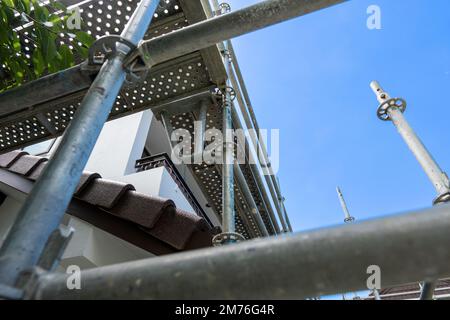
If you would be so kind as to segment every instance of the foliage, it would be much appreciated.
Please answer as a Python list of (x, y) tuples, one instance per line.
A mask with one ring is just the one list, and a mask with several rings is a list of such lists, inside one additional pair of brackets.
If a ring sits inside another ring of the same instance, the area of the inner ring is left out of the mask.
[(84, 59), (93, 40), (91, 36), (79, 30), (69, 30), (66, 23), (71, 17), (71, 13), (59, 2), (53, 0), (44, 5), (41, 0), (0, 0), (0, 92), (19, 85), (26, 81), (35, 79), (45, 74), (53, 73), (73, 66), (77, 56)]

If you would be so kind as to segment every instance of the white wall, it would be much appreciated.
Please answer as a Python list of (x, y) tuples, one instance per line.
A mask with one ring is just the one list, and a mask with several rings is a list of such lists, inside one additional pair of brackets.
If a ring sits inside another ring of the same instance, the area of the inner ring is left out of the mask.
[(153, 115), (150, 111), (145, 111), (111, 121), (106, 123), (85, 168), (86, 171), (98, 172), (105, 178), (110, 178), (119, 177), (134, 172), (135, 161), (141, 158), (150, 125)]
[(116, 237), (75, 217), (70, 216), (67, 225), (74, 228), (75, 232), (65, 251), (60, 265), (64, 269), (71, 265), (76, 265), (83, 269), (114, 264), (124, 262), (137, 260), (155, 256), (150, 253)]
[(12, 197), (8, 196), (3, 203), (0, 208), (0, 246), (2, 245), (16, 217), (18, 212), (21, 208), (22, 202)]

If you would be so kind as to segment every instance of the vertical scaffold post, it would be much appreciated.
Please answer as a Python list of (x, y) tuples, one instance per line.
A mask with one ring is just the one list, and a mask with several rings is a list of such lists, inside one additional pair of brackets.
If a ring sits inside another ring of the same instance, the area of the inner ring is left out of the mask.
[[(235, 93), (228, 78), (225, 84), (221, 89), (223, 114), (222, 131), (223, 141), (222, 188), (222, 233), (214, 237), (213, 242), (215, 246), (234, 243), (238, 241), (244, 240), (243, 236), (236, 232), (235, 217), (236, 219), (234, 191), (235, 190), (234, 175), (234, 151), (235, 147), (232, 120), (232, 105), (235, 98)], [(232, 62), (230, 52), (225, 49), (223, 53), (225, 64), (228, 72)], [(230, 11), (229, 5), (225, 6), (220, 6), (220, 14), (224, 14)]]
[[(345, 200), (341, 190), (339, 187), (336, 187), (336, 189), (341, 206), (344, 213), (344, 222), (347, 224), (351, 223), (355, 221), (355, 218), (352, 216), (351, 215), (349, 211)], [(354, 292), (354, 299), (356, 300), (360, 300), (360, 297), (358, 296), (356, 292)], [(346, 300), (345, 293), (343, 293), (342, 296), (343, 300)]]
[(414, 131), (408, 123), (403, 114), (406, 109), (406, 101), (401, 98), (391, 98), (381, 87), (377, 81), (374, 81), (370, 84), (372, 89), (376, 95), (380, 105), (377, 111), (377, 115), (381, 120), (386, 121), (391, 120), (407, 145), (416, 158), (435, 188), (437, 193), (437, 197), (434, 201), (434, 204), (444, 203), (450, 201), (450, 185), (448, 177), (441, 169)]
[(207, 112), (209, 104), (207, 100), (201, 100), (198, 113), (198, 118), (194, 125), (195, 129), (194, 153), (193, 158), (195, 164), (201, 164), (203, 160), (203, 155), (205, 138), (206, 126), (207, 116)]
[[(264, 173), (264, 179), (267, 184), (270, 193), (272, 197), (275, 208), (278, 214), (278, 217), (284, 232), (292, 232), (292, 227), (290, 223), (284, 203), (285, 199), (281, 194), (278, 181), (272, 169), (267, 153), (267, 149), (262, 139), (258, 136), (259, 128), (257, 124), (256, 119), (243, 79), (238, 63), (235, 58), (234, 48), (230, 39), (225, 42), (218, 45), (221, 49), (229, 52), (230, 56), (233, 61), (227, 71), (231, 84), (235, 87), (237, 96), (240, 93), (243, 97), (241, 111), (248, 129), (256, 131), (249, 136), (252, 141), (256, 152), (259, 156), (258, 159), (259, 165), (253, 165), (253, 170), (259, 170), (259, 166)], [(225, 2), (221, 3), (217, 0), (211, 0), (215, 15), (220, 15), (231, 11), (231, 6)], [(257, 183), (264, 189), (264, 183), (262, 181)], [(274, 223), (279, 230), (278, 225), (275, 217)], [(269, 204), (269, 210), (272, 210), (271, 205)], [(244, 100), (245, 102), (245, 110), (244, 107)]]
[(65, 133), (61, 143), (53, 157), (49, 162), (22, 207), (0, 251), (0, 283), (9, 286), (15, 286), (22, 272), (36, 265), (52, 232), (57, 229), (78, 183), (85, 165), (126, 77), (126, 69), (124, 65), (124, 60), (127, 55), (143, 38), (146, 32), (158, 5), (159, 0), (142, 0), (131, 17), (120, 36), (121, 40), (116, 46), (114, 53), (104, 62), (97, 76), (83, 100), (74, 118)]
[(355, 219), (354, 217), (350, 215), (347, 205), (343, 196), (342, 192), (339, 187), (336, 187), (336, 191), (337, 191), (341, 206), (345, 216), (344, 221), (345, 223), (349, 223), (355, 221)]
[[(391, 98), (389, 94), (385, 92), (377, 81), (373, 81), (370, 85), (377, 98), (380, 105), (377, 110), (377, 114), (380, 119), (384, 121), (392, 121), (405, 142), (421, 166), (432, 183), (437, 193), (437, 197), (433, 201), (434, 205), (450, 202), (450, 185), (448, 177), (441, 169), (409, 124), (403, 114), (405, 112), (407, 104), (405, 100), (401, 98)], [(434, 290), (436, 285), (435, 281), (425, 281), (421, 293), (420, 300), (429, 300), (433, 298)]]

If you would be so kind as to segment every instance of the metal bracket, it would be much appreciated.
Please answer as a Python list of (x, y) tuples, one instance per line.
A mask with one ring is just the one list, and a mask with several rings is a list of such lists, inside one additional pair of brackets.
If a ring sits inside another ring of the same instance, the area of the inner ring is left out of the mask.
[(212, 242), (213, 246), (216, 247), (228, 244), (233, 243), (241, 242), (246, 240), (245, 237), (238, 233), (220, 233), (213, 237)]
[(227, 3), (223, 2), (225, 3), (220, 3), (219, 8), (215, 13), (215, 15), (220, 15), (225, 14), (231, 12), (231, 5)]
[(231, 101), (234, 101), (236, 98), (236, 93), (234, 89), (234, 88), (227, 86), (223, 86), (225, 87), (217, 88), (215, 94), (222, 97), (223, 98), (227, 92), (228, 93), (230, 94)]
[(448, 193), (446, 193), (439, 196), (433, 201), (433, 205), (437, 205), (441, 204), (448, 203), (450, 202), (450, 192)]
[(397, 107), (403, 114), (405, 112), (407, 105), (406, 101), (404, 99), (400, 98), (393, 98), (388, 100), (387, 100), (381, 104), (377, 110), (377, 114), (378, 118), (384, 121), (388, 121), (391, 120), (389, 115), (388, 110), (393, 107)]
[[(97, 66), (102, 65), (108, 59), (117, 53), (117, 44), (122, 44), (128, 47), (129, 51), (124, 59), (124, 68), (126, 69), (127, 75), (125, 82), (126, 85), (134, 86), (142, 81), (146, 78), (148, 71), (147, 69), (138, 68), (138, 65), (143, 65), (147, 66), (148, 62), (144, 58), (143, 54), (135, 54), (140, 51), (132, 42), (118, 35), (109, 35), (98, 38), (89, 49), (88, 60), (88, 66)], [(133, 59), (129, 59), (132, 55)]]
[(345, 223), (350, 223), (355, 221), (355, 218), (351, 216), (350, 217), (346, 217), (344, 220)]
[(41, 276), (55, 269), (59, 262), (64, 251), (74, 232), (74, 229), (70, 227), (58, 227), (51, 235), (48, 240), (45, 248), (36, 266), (32, 268), (23, 271), (20, 275), (16, 285), (18, 287), (11, 287), (0, 284), (0, 299), (9, 299), (13, 300), (26, 299), (31, 297)]
[(45, 270), (38, 266), (36, 266), (29, 269), (24, 270), (19, 276), (18, 285), (19, 288), (22, 288), (23, 295), (20, 299), (28, 300), (33, 299), (36, 293), (40, 281), (43, 276), (50, 273), (46, 270)]
[(1, 299), (10, 300), (19, 300), (23, 298), (24, 292), (23, 290), (17, 288), (4, 285), (0, 284), (0, 301)]
[(52, 271), (58, 264), (75, 230), (71, 227), (65, 227), (61, 226), (52, 232), (48, 240), (45, 248), (39, 260), (37, 265), (41, 268), (45, 270)]
[(89, 49), (88, 61), (89, 65), (101, 65), (110, 57), (117, 52), (117, 44), (119, 43), (123, 44), (128, 47), (132, 51), (136, 49), (136, 47), (134, 44), (118, 35), (109, 35), (101, 37), (94, 42)]

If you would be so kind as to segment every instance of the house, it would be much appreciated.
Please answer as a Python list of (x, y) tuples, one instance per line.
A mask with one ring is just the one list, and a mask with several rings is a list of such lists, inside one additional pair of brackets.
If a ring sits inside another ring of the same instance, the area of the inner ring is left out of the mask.
[[(112, 109), (108, 123), (104, 127), (86, 166), (84, 172), (62, 222), (62, 226), (75, 230), (61, 258), (59, 270), (75, 265), (85, 269), (212, 246), (213, 237), (222, 231), (222, 166), (208, 161), (175, 163), (174, 150), (179, 137), (175, 136), (180, 129), (196, 138), (196, 122), (203, 117), (203, 131), (222, 129), (222, 94), (220, 89), (227, 81), (226, 55), (232, 54), (219, 44), (155, 66), (138, 84), (124, 86)], [(45, 93), (35, 89), (32, 112), (25, 120), (20, 112), (12, 112), (13, 105), (8, 108), (11, 113), (10, 122), (0, 125), (0, 188), (2, 203), (0, 207), (0, 243), (4, 241), (23, 202), (61, 142), (61, 137), (75, 114), (85, 91), (45, 101)], [(275, 176), (263, 175), (261, 166), (271, 166), (265, 162), (250, 163), (237, 164), (242, 178), (235, 183), (236, 232), (243, 240), (289, 232), (291, 228)], [(78, 6), (88, 33), (96, 39), (121, 31), (140, 1), (130, 0), (116, 2), (108, 1), (84, 2), (65, 1), (65, 4)], [(150, 39), (218, 14), (205, 1), (171, 0), (161, 2), (144, 39)], [(245, 83), (233, 73), (235, 92), (239, 99), (234, 103), (245, 115), (234, 117), (233, 128), (247, 128), (256, 123), (250, 106), (246, 97)], [(201, 143), (205, 150), (212, 145), (213, 154), (223, 140), (203, 137)], [(261, 148), (258, 142), (248, 140), (243, 147)], [(233, 56), (234, 70), (238, 70), (237, 59)], [(190, 143), (185, 148), (195, 147), (195, 142)], [(70, 40), (62, 36), (61, 43)], [(20, 108), (26, 108), (26, 104), (20, 104)]]

